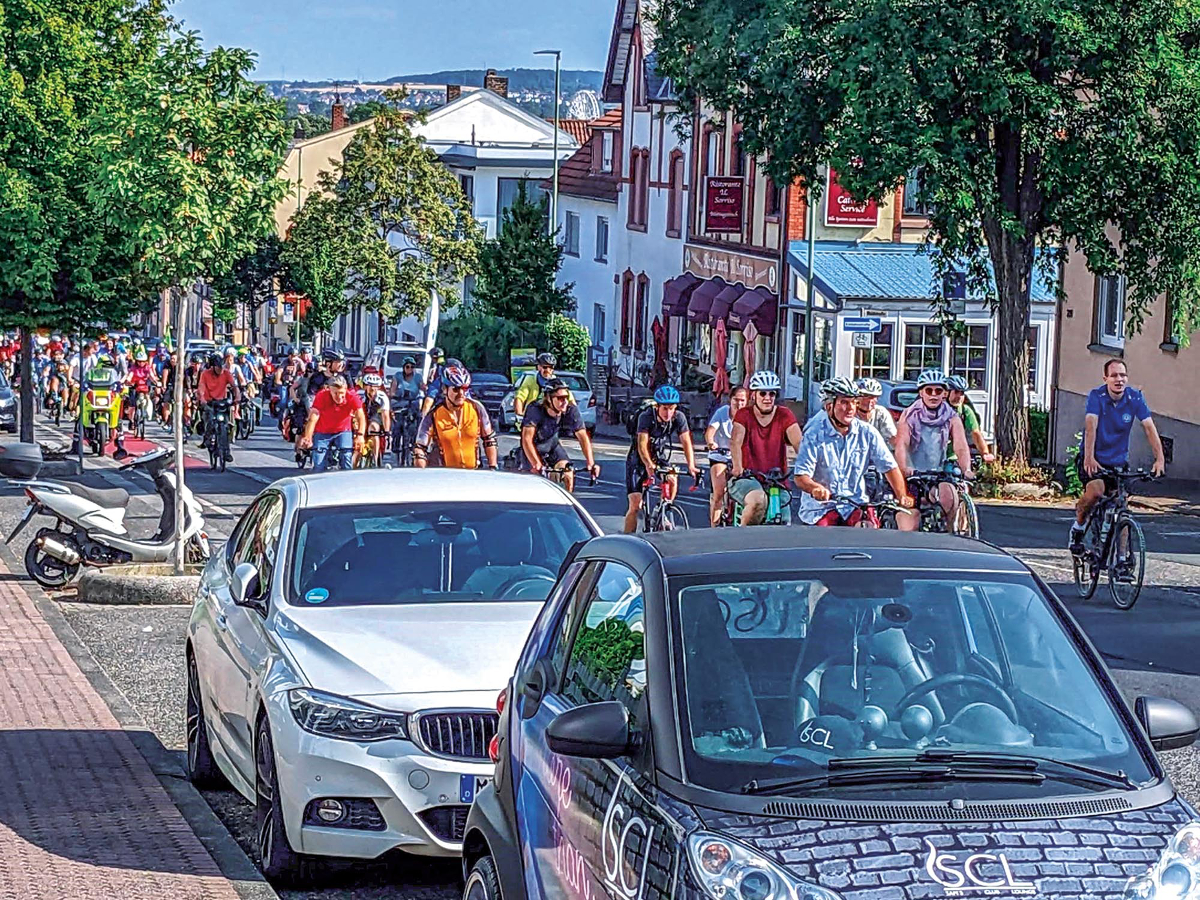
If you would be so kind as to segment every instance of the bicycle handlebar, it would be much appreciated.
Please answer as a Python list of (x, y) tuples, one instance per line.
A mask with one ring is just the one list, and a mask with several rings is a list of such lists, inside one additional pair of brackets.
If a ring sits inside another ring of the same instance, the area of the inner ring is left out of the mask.
[(870, 501), (860, 502), (847, 495), (838, 495), (829, 497), (829, 502), (849, 504), (864, 512), (870, 509), (885, 509), (912, 515), (917, 514), (918, 510), (914, 508), (907, 508), (902, 506), (894, 500)]

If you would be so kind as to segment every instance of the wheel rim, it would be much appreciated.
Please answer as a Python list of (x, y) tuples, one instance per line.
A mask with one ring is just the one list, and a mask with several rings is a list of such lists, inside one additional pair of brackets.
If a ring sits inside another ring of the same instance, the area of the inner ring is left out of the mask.
[(487, 891), (481, 876), (476, 872), (472, 872), (466, 884), (464, 892), (464, 900), (489, 900)]
[(259, 818), (258, 841), (260, 856), (264, 863), (270, 859), (275, 837), (273, 832), (274, 776), (273, 752), (269, 735), (265, 727), (260, 726), (257, 744), (258, 748), (256, 767), (256, 788), (257, 810)]
[(188, 686), (186, 706), (186, 730), (189, 771), (195, 772), (198, 759), (199, 747), (199, 736), (202, 725), (202, 715), (200, 707), (198, 677), (194, 660), (189, 660), (188, 673)]
[(686, 516), (681, 509), (673, 505), (669, 505), (663, 509), (660, 519), (662, 530), (667, 531), (687, 530), (689, 526)]
[[(1114, 602), (1118, 607), (1126, 609), (1132, 606), (1138, 598), (1144, 578), (1144, 537), (1137, 523), (1129, 519), (1119, 521), (1112, 537), (1111, 561), (1108, 573), (1109, 577), (1109, 586)], [(1126, 563), (1129, 581), (1119, 581), (1119, 555), (1123, 532), (1125, 533)]]

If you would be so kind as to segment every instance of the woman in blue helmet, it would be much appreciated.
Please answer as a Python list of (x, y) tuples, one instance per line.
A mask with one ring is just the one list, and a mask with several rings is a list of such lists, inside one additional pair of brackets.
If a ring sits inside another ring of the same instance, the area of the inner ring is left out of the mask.
[[(661, 385), (654, 393), (654, 406), (643, 409), (638, 416), (632, 444), (626, 459), (626, 484), (628, 503), (624, 527), (625, 533), (634, 533), (637, 528), (638, 514), (640, 510), (642, 485), (655, 469), (666, 466), (669, 462), (673, 448), (672, 442), (677, 436), (684, 453), (689, 471), (694, 478), (700, 474), (695, 462), (692, 439), (686, 415), (677, 408), (681, 398), (678, 390), (670, 385)], [(677, 491), (677, 478), (673, 473), (663, 486), (663, 498), (672, 499)]]

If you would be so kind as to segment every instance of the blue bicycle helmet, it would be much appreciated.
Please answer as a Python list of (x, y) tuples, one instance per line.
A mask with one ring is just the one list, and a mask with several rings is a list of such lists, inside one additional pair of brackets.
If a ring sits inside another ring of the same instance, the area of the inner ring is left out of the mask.
[(680, 402), (680, 393), (675, 387), (669, 384), (665, 384), (658, 387), (655, 391), (653, 397), (655, 403), (662, 405), (674, 405)]

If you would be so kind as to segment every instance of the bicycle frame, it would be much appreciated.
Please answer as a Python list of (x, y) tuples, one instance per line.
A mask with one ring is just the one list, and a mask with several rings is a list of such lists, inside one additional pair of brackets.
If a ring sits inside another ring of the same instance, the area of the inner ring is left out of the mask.
[[(656, 467), (653, 477), (648, 476), (643, 480), (641, 494), (642, 498), (643, 532), (665, 531), (664, 518), (667, 511), (678, 513), (684, 527), (688, 527), (686, 514), (674, 499), (668, 499), (663, 496), (662, 487), (670, 476), (676, 476), (676, 490), (678, 490), (678, 471), (673, 467)], [(653, 504), (653, 497), (656, 493), (659, 497), (659, 501)]]

